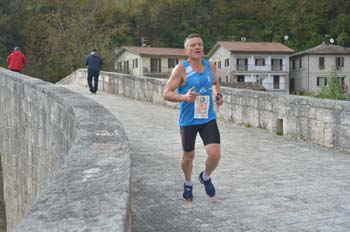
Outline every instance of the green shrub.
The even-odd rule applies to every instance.
[[[346,98],[343,92],[343,90],[340,81],[337,77],[337,74],[336,69],[333,65],[331,72],[327,75],[326,80],[327,78],[327,85],[323,85],[319,94],[318,97],[322,98],[340,100],[345,100]]]

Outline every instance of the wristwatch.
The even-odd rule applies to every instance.
[[[219,101],[219,95],[222,99],[223,97],[223,95],[219,93],[217,93],[216,96],[216,100]]]

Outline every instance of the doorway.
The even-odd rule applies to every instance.
[[[280,76],[274,75],[273,78],[273,89],[280,89]]]

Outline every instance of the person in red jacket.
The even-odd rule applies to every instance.
[[[24,66],[25,65],[27,61],[25,55],[21,52],[19,47],[15,47],[13,51],[7,58],[8,68],[9,69],[13,71],[20,72],[23,70]]]

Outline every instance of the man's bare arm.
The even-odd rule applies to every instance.
[[[195,93],[194,88],[192,88],[185,94],[179,94],[175,91],[180,85],[184,83],[184,78],[186,74],[186,72],[185,68],[182,64],[178,64],[174,69],[171,74],[169,79],[164,89],[163,94],[164,99],[168,101],[175,102],[190,101],[194,101],[198,93]]]
[[[219,79],[216,73],[216,68],[214,64],[211,64],[211,70],[214,76],[213,89],[213,94],[215,97],[216,101],[218,105],[222,105],[224,102],[221,94],[220,87]]]

